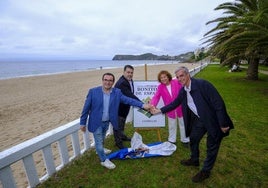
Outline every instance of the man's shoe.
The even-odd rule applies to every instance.
[[[131,138],[127,137],[122,138],[123,141],[131,141]]]
[[[122,144],[124,143],[116,143],[116,146],[120,149],[124,149],[126,147]]]
[[[190,147],[189,142],[182,142],[182,144],[185,148],[189,148]]]
[[[114,163],[113,163],[108,159],[107,159],[103,162],[101,162],[101,165],[109,169],[114,169],[116,167]]]
[[[183,159],[180,163],[185,166],[199,166],[199,161],[194,161],[190,158],[191,159],[184,160]]]
[[[208,171],[201,171],[203,170],[199,171],[196,175],[192,177],[192,181],[195,183],[201,182],[206,179],[210,177],[210,172]]]

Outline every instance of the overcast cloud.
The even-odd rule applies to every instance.
[[[212,10],[220,4],[229,1],[223,0],[0,0],[0,58],[4,59],[8,58],[39,57],[54,58],[58,57],[63,58],[102,59],[111,59],[116,54],[136,54],[151,53],[159,55],[176,55],[194,50],[201,47],[201,38],[211,27],[204,24],[207,22],[221,16],[221,12]]]

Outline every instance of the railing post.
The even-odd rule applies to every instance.
[[[16,183],[15,183],[11,168],[9,167],[11,166],[8,166],[0,170],[0,179],[3,186],[3,188],[16,188]]]
[[[35,166],[34,159],[33,161],[33,157],[34,156],[30,155],[28,156],[24,158],[23,157],[23,162],[24,168],[26,172],[27,177],[30,187],[34,187],[40,183],[37,172]]]

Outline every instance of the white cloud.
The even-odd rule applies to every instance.
[[[175,55],[186,52],[195,50],[201,44],[200,40],[209,27],[205,25],[206,22],[216,18],[220,13],[212,10],[217,6],[226,1],[220,0],[204,0],[200,1],[190,0],[134,0],[68,0],[2,0],[0,3],[0,55],[21,54],[27,55],[35,54],[39,54],[43,56],[75,57],[96,58],[106,58],[110,59],[116,54],[138,54],[150,52],[160,55],[164,54]]]

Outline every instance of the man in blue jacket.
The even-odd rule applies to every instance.
[[[225,136],[229,135],[229,131],[234,128],[232,121],[227,113],[224,101],[214,86],[206,80],[190,78],[189,70],[185,67],[179,67],[175,72],[177,78],[184,87],[180,91],[178,96],[174,101],[160,109],[153,109],[151,110],[153,114],[169,112],[181,104],[182,105],[183,115],[186,133],[186,136],[190,136],[190,145],[191,155],[189,159],[180,161],[183,166],[199,166],[199,144],[203,136],[207,133],[207,155],[202,168],[196,175],[192,177],[192,182],[200,182],[208,178],[216,160],[222,138]]]
[[[124,96],[120,90],[116,88],[112,88],[115,78],[112,73],[105,73],[102,77],[102,86],[96,87],[89,90],[86,99],[82,112],[80,119],[80,128],[84,133],[86,130],[86,124],[88,119],[88,130],[93,133],[95,144],[96,151],[101,161],[101,165],[109,169],[115,168],[115,164],[110,161],[106,156],[104,152],[104,142],[107,130],[110,122],[115,130],[119,129],[118,128],[118,110],[120,102],[141,108],[149,110],[151,105],[145,104],[137,100]]]

